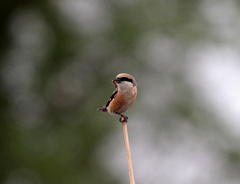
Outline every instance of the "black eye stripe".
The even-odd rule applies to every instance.
[[[119,79],[121,81],[127,81],[133,83],[133,80],[129,78],[125,77],[119,77],[121,78],[116,78]]]

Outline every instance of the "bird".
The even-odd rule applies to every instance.
[[[112,80],[113,86],[114,84],[115,89],[110,98],[107,102],[106,105],[98,107],[98,110],[103,112],[107,112],[112,115],[115,114],[120,116],[119,122],[127,122],[128,118],[127,116],[122,113],[124,113],[128,110],[131,105],[135,102],[137,95],[137,83],[135,77],[127,73],[120,73]]]

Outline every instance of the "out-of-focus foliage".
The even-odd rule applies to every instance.
[[[238,137],[220,125],[220,119],[203,100],[197,87],[191,83],[204,83],[203,79],[191,80],[198,65],[193,65],[199,52],[204,53],[217,45],[231,45],[232,50],[239,48],[238,37],[235,18],[239,16],[234,8],[239,9],[238,1],[190,0],[141,0],[137,1],[129,0],[40,0],[18,0],[14,1],[3,1],[0,5],[0,61],[0,73],[0,183],[13,184],[17,183],[58,184],[81,183],[85,184],[102,183],[127,183],[127,169],[121,166],[126,164],[124,155],[116,153],[123,149],[120,137],[120,127],[116,118],[96,111],[96,107],[105,103],[112,90],[111,80],[117,73],[127,72],[135,75],[138,80],[139,88],[138,102],[130,113],[130,133],[133,152],[137,183],[227,183],[239,183],[240,155]],[[226,17],[220,15],[226,13]]]

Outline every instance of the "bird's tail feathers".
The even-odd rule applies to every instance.
[[[98,111],[107,112],[107,110],[106,106],[101,106],[97,108]]]

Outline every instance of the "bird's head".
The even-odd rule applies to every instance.
[[[120,75],[119,73],[113,81],[114,85],[119,89],[121,90],[125,90],[133,87],[137,85],[135,78],[131,75],[126,73],[120,73]]]

